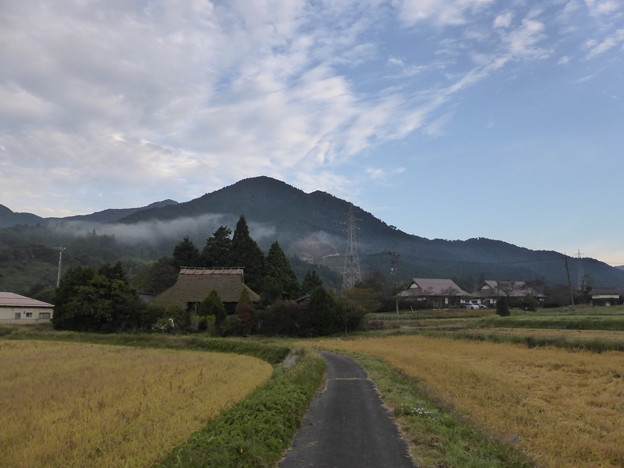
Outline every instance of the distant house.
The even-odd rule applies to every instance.
[[[238,302],[242,292],[246,290],[252,302],[260,301],[260,296],[244,284],[244,270],[240,268],[214,268],[210,269],[202,268],[183,267],[180,271],[176,283],[155,298],[151,303],[158,305],[177,305],[186,310],[194,310],[214,289],[218,294],[221,300],[228,309],[232,310]]]
[[[398,293],[399,300],[407,304],[417,305],[419,307],[445,308],[458,306],[463,302],[463,298],[470,295],[450,279],[418,278],[412,278],[408,288]]]
[[[531,296],[535,298],[539,301],[543,301],[545,296],[532,289],[523,281],[501,280],[485,280],[480,286],[472,295],[476,302],[490,306],[494,306],[500,297],[506,297],[512,300],[512,302],[517,301],[527,296]]]
[[[54,305],[48,303],[9,292],[0,292],[0,324],[11,324],[24,325],[46,323],[50,323],[53,316]]]
[[[590,294],[591,296],[591,300],[590,302],[592,306],[612,306],[619,305],[623,303],[624,292],[620,290],[613,288],[593,288]]]

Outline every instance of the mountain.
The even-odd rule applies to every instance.
[[[69,264],[90,264],[121,259],[130,266],[131,273],[140,270],[145,261],[171,255],[173,246],[188,235],[200,250],[218,226],[225,225],[233,229],[240,215],[245,215],[252,236],[265,251],[276,239],[286,252],[316,265],[328,267],[340,273],[343,266],[347,244],[347,220],[352,216],[359,259],[363,274],[378,272],[388,279],[392,265],[398,272],[397,281],[406,281],[413,277],[454,278],[462,288],[472,290],[483,279],[543,280],[553,284],[566,284],[569,276],[574,285],[589,278],[595,286],[614,287],[624,285],[624,271],[590,258],[578,259],[552,251],[535,251],[497,240],[479,238],[462,241],[423,238],[399,230],[349,202],[322,191],[307,193],[278,180],[267,177],[256,177],[243,180],[182,204],[167,200],[141,208],[122,210],[107,210],[89,215],[45,220],[46,226],[41,226],[42,218],[0,210],[0,222],[18,218],[26,225],[37,219],[40,226],[0,229],[0,259],[23,259],[11,271],[3,273],[6,279],[26,269],[24,262],[40,255],[34,246],[46,246],[45,263],[56,257],[54,246],[67,246],[63,259]],[[17,247],[25,242],[32,246],[27,249]]]
[[[260,243],[264,248],[277,239],[285,250],[314,263],[324,264],[337,270],[342,267],[346,245],[346,223],[351,210],[355,220],[359,257],[363,270],[387,272],[391,265],[390,251],[398,254],[398,267],[401,278],[418,277],[446,277],[463,278],[465,286],[471,288],[481,279],[543,280],[561,285],[567,283],[566,258],[563,254],[552,251],[534,251],[500,241],[480,238],[463,241],[431,240],[402,232],[350,203],[324,192],[316,191],[308,194],[283,182],[267,177],[254,177],[234,184],[185,203],[139,211],[119,221],[131,224],[199,217],[209,215],[219,216],[231,226],[241,213],[258,232],[270,232]],[[624,272],[594,259],[578,259],[567,257],[569,274],[576,281],[581,273],[588,274],[597,285],[619,285],[624,283]]]
[[[142,210],[148,210],[154,208],[159,208],[179,204],[176,201],[169,199],[152,203],[144,207],[120,209],[108,209],[90,214],[86,215],[79,215],[62,218],[43,218],[30,213],[15,213],[4,205],[0,205],[0,228],[16,226],[17,225],[32,226],[40,224],[52,223],[70,221],[81,221],[105,223],[110,222],[115,222]]]
[[[0,204],[0,228],[8,227],[16,225],[35,225],[41,222],[45,219],[33,214],[27,213],[14,212],[7,207]]]

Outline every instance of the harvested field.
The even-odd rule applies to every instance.
[[[207,423],[245,397],[271,377],[272,367],[259,359],[246,356],[190,351],[159,350],[87,344],[31,341],[0,341],[0,405],[3,409],[3,423],[0,427],[0,450],[3,466],[21,467],[44,466],[73,467],[96,466],[147,466],[155,462]]]
[[[383,359],[394,367],[423,381],[440,399],[471,420],[477,426],[501,440],[512,441],[540,466],[557,467],[600,466],[624,467],[624,404],[624,352],[607,352],[600,354],[551,348],[537,348],[529,349],[522,345],[479,342],[417,336],[395,337],[345,340],[320,340],[313,343],[324,347],[362,353]]]

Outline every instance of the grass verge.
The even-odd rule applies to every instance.
[[[150,333],[124,334],[102,334],[62,331],[55,331],[47,329],[24,329],[24,327],[0,327],[0,338],[5,339],[27,339],[93,343],[98,344],[188,350],[197,350],[241,354],[259,358],[273,365],[277,364],[283,361],[290,351],[289,346],[271,345],[244,340],[220,338],[212,338],[196,335],[180,336]]]
[[[534,465],[530,462],[524,459],[517,449],[510,444],[501,443],[475,429],[466,421],[437,399],[421,381],[394,369],[384,361],[369,356],[358,354],[350,354],[363,365],[379,390],[383,400],[393,412],[410,447],[411,454],[418,467],[484,467],[527,468]]]
[[[272,379],[251,396],[228,412],[195,434],[183,444],[174,450],[156,466],[163,467],[193,467],[197,466],[234,467],[263,467],[275,465],[289,446],[313,397],[321,383],[325,366],[322,358],[311,352],[302,350],[299,359],[292,368],[278,367]]]
[[[475,327],[485,328],[490,327],[507,328],[532,328],[555,329],[590,330],[605,330],[624,331],[624,316],[620,315],[567,316],[547,315],[539,316],[518,316],[489,318],[485,318],[474,323]]]

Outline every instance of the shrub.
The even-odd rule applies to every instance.
[[[508,316],[511,314],[510,313],[506,298],[501,298],[497,301],[496,308],[496,313],[500,316]]]

